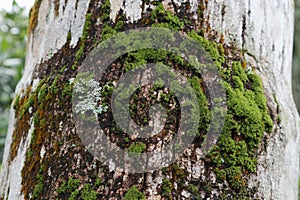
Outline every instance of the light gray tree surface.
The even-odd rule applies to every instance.
[[[28,35],[27,58],[23,77],[17,87],[14,101],[10,111],[10,119],[0,179],[0,199],[123,199],[244,199],[296,199],[298,194],[299,136],[300,127],[298,114],[292,97],[291,74],[294,15],[294,4],[292,0],[271,1],[245,0],[187,1],[101,0],[80,1],[70,0],[37,0],[31,11]],[[190,36],[200,43],[212,58],[220,71],[220,75],[224,82],[227,99],[227,112],[222,132],[217,143],[205,157],[200,147],[206,131],[213,127],[205,124],[209,122],[208,105],[209,98],[206,91],[212,89],[202,83],[204,78],[200,76],[193,78],[193,72],[183,69],[180,65],[188,65],[177,57],[162,51],[157,54],[148,50],[132,52],[113,63],[111,69],[106,73],[109,84],[103,87],[103,94],[108,94],[118,71],[145,62],[166,62],[190,78],[191,85],[198,93],[198,100],[201,107],[201,128],[195,140],[182,156],[168,166],[158,170],[132,174],[124,171],[111,160],[108,166],[100,162],[86,149],[78,135],[79,128],[74,123],[75,117],[72,111],[72,82],[81,69],[83,61],[99,43],[121,31],[151,26],[168,28]],[[163,132],[154,145],[145,140],[137,141],[123,133],[113,124],[109,111],[100,115],[101,123],[112,140],[136,155],[161,148],[163,137]],[[166,97],[171,97],[159,90]]]

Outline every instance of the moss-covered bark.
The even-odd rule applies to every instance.
[[[179,4],[172,3],[168,5],[159,1],[143,1],[142,8],[143,12],[142,18],[133,23],[129,23],[121,9],[118,13],[114,23],[110,18],[110,2],[106,0],[100,1],[92,0],[90,4],[86,17],[83,36],[75,47],[70,47],[70,36],[64,47],[47,60],[36,66],[33,79],[40,79],[39,84],[33,90],[33,81],[23,95],[19,95],[15,98],[14,105],[17,119],[10,152],[10,161],[14,160],[21,142],[21,138],[25,138],[32,124],[34,128],[22,172],[22,192],[25,199],[122,199],[147,199],[151,197],[169,199],[255,199],[258,185],[248,182],[256,176],[259,151],[264,151],[264,137],[273,132],[273,127],[279,124],[277,113],[273,113],[268,106],[262,83],[255,69],[250,68],[244,56],[244,51],[232,45],[225,44],[222,38],[217,40],[218,37],[203,17],[206,2],[200,3],[197,13],[197,20],[193,17],[194,13],[189,13],[191,5],[187,2]],[[200,129],[188,153],[184,154],[177,162],[167,167],[150,173],[130,174],[123,172],[112,171],[97,160],[86,150],[77,134],[73,121],[72,110],[72,96],[73,84],[69,81],[76,76],[83,60],[98,44],[119,32],[140,27],[162,27],[181,32],[196,40],[209,54],[218,68],[226,91],[227,107],[224,127],[217,143],[205,158],[199,158],[197,150],[200,148],[209,127],[210,118],[208,88],[203,81],[203,77],[195,72],[190,64],[185,61],[179,56],[165,51],[139,50],[124,55],[111,64],[104,80],[100,80],[99,84],[103,86],[104,102],[109,103],[111,95],[112,82],[116,80],[123,74],[141,64],[149,62],[160,62],[173,68],[188,76],[191,85],[197,93],[201,115]],[[106,124],[107,130],[115,142],[136,155],[147,151],[147,140],[136,141],[132,140],[116,126],[109,107],[108,112],[99,115]],[[143,109],[156,100],[157,96],[153,95],[155,91],[164,90],[158,86],[154,86],[146,104],[139,100],[146,91],[142,89],[134,95],[131,104],[132,110],[144,116],[139,123],[147,123],[148,118]],[[29,29],[29,33],[36,28],[38,9],[41,1],[37,1],[32,11]],[[175,99],[166,93],[163,97],[166,106]],[[56,15],[58,15],[59,1],[54,1]],[[200,171],[196,177],[190,165]],[[168,123],[177,122],[170,117]],[[175,111],[168,112],[175,115]],[[154,183],[148,180],[159,181]]]

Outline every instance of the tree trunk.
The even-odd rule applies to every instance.
[[[67,0],[63,1],[37,0],[31,11],[28,35],[27,58],[23,77],[16,89],[16,95],[10,113],[10,119],[0,180],[0,199],[144,199],[296,199],[298,188],[298,148],[299,118],[293,101],[291,89],[291,64],[292,58],[294,5],[292,0],[276,1],[220,1],[149,1],[95,0],[85,1]],[[108,103],[115,93],[111,92],[121,77],[134,68],[145,63],[163,63],[186,77],[196,94],[198,111],[196,118],[200,123],[190,145],[175,159],[176,151],[183,147],[180,139],[164,160],[153,160],[153,169],[143,166],[143,155],[147,165],[152,162],[149,151],[162,151],[165,144],[180,127],[181,122],[194,120],[192,112],[185,121],[184,105],[177,99],[165,89],[155,85],[142,87],[130,98],[135,123],[145,125],[152,123],[146,111],[156,100],[160,100],[168,115],[166,124],[161,132],[150,139],[145,138],[139,139],[125,132],[114,117],[114,111],[121,113],[122,107],[113,110]],[[106,71],[104,67],[97,69],[104,77],[85,78],[88,82],[100,84],[102,96],[96,99],[98,107],[105,110],[92,108],[90,117],[97,116],[102,129],[101,133],[109,137],[113,144],[107,146],[93,131],[90,126],[84,126],[85,139],[79,132],[84,129],[77,124],[83,122],[74,101],[74,91],[80,87],[78,76],[94,70],[85,66],[104,65],[104,59],[118,57],[111,63]],[[192,69],[190,57],[180,52],[180,47],[169,37],[160,36],[158,32],[168,33],[163,27],[173,31],[175,40],[189,38],[203,48],[218,70],[216,74]],[[115,144],[127,150],[103,160],[99,159],[96,147],[91,148],[86,143],[87,137],[95,143],[101,140],[103,145],[99,151],[112,150]],[[219,110],[213,106],[218,100],[214,96],[215,84],[222,85],[226,98]],[[154,27],[131,33],[124,37],[116,33],[144,27]],[[116,38],[108,42],[105,51],[94,51],[112,36]],[[142,72],[137,79],[140,84],[148,80],[149,76]],[[127,49],[124,55],[107,51],[113,49],[118,45],[117,50]],[[198,47],[188,45],[187,53],[194,53]],[[136,162],[131,164],[125,158],[128,154]],[[188,125],[182,136],[187,135],[192,126]],[[80,108],[88,110],[90,100]],[[155,48],[157,41],[166,51]],[[95,53],[103,53],[97,63]],[[206,150],[203,144],[212,145]]]

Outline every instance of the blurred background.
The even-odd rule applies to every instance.
[[[6,1],[1,1],[0,6],[0,164],[2,161],[3,154],[6,132],[7,132],[9,109],[14,93],[15,87],[21,77],[23,68],[25,63],[27,33],[28,15],[30,7],[34,3],[31,1],[15,1],[10,0]]]
[[[9,109],[14,93],[15,87],[19,80],[20,80],[25,62],[27,34],[27,27],[29,11],[35,0],[18,1],[16,0],[5,0],[0,2],[0,168],[1,168],[6,132],[7,132]],[[294,99],[297,105],[298,111],[300,114],[300,36],[300,0],[295,0],[296,5],[295,14],[295,30],[293,64],[293,89]],[[300,192],[299,194],[299,200],[300,198]]]

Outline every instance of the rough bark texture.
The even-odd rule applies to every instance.
[[[293,27],[293,12],[294,6],[292,0],[265,1],[251,0],[184,1],[100,0],[81,1],[71,0],[37,0],[30,14],[28,53],[23,77],[16,89],[16,97],[11,109],[9,126],[0,180],[0,199],[66,199],[70,198],[95,199],[121,199],[127,194],[153,199],[255,199],[297,199],[299,152],[299,118],[293,100],[291,90],[291,70]],[[227,81],[228,105],[228,122],[236,124],[225,126],[219,145],[206,157],[202,159],[198,142],[194,143],[176,163],[151,173],[129,174],[116,170],[113,165],[106,167],[87,152],[76,134],[73,122],[71,97],[73,89],[68,80],[76,76],[80,64],[88,53],[100,42],[119,31],[154,25],[162,26],[187,33],[200,40],[224,72],[221,76]],[[237,111],[235,105],[252,106],[252,110]],[[114,72],[124,65],[120,59],[112,68]],[[253,109],[256,113],[251,117],[243,116],[243,112],[251,114]],[[253,95],[249,99],[243,94],[246,90]],[[258,76],[262,79],[263,94]],[[257,122],[257,126],[246,121]]]
[[[281,125],[275,128],[274,132],[268,140],[266,153],[261,155],[258,171],[258,178],[260,185],[259,189],[266,199],[297,199],[297,177],[299,161],[298,157],[299,150],[297,146],[299,145],[299,120],[298,115],[295,109],[291,91],[291,66],[293,39],[293,27],[294,17],[293,13],[294,1],[249,1],[217,1],[218,3],[209,1],[206,12],[206,16],[210,16],[209,24],[217,31],[222,32],[225,36],[225,41],[228,42],[235,40],[239,47],[247,51],[246,56],[247,61],[259,69],[259,73],[262,78],[266,92],[271,97],[276,97],[278,106],[275,106],[276,100],[269,98],[269,105],[276,109],[281,118]]]

